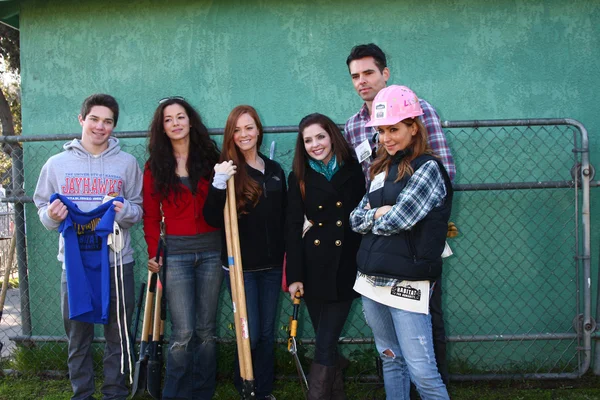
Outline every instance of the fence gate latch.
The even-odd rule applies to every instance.
[[[576,163],[571,169],[571,176],[573,180],[577,179],[578,181],[584,177],[582,176],[589,176],[589,180],[593,180],[595,175],[595,169],[590,163],[588,167],[588,168],[582,171],[582,168],[581,163]]]
[[[579,336],[583,331],[584,328],[587,331],[593,332],[596,331],[597,326],[595,321],[594,318],[590,318],[590,324],[586,324],[585,328],[583,325],[584,318],[583,314],[579,314],[574,317],[572,322],[573,328]]]

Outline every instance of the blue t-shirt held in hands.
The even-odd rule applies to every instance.
[[[117,200],[123,202],[123,197],[117,197],[88,212],[81,211],[78,206],[66,197],[59,194],[53,194],[50,199],[50,203],[59,198],[69,211],[66,218],[57,229],[63,235],[65,247],[65,265],[67,282],[69,309],[69,318],[80,322],[107,324],[109,318],[110,296],[110,270],[109,249],[107,243],[107,236],[113,232],[115,213],[113,202]]]

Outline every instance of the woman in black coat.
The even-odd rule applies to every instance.
[[[292,170],[288,179],[289,186],[287,216],[288,227],[286,240],[287,262],[286,278],[292,298],[298,290],[304,297],[316,334],[315,354],[309,377],[309,399],[345,399],[342,374],[337,365],[337,343],[353,301],[358,295],[353,289],[356,273],[356,255],[362,237],[351,230],[348,222],[350,213],[360,201],[365,192],[364,177],[360,166],[352,157],[350,148],[338,128],[332,120],[321,114],[312,114],[303,118],[300,123]]]

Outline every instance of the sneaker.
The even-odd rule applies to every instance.
[[[270,394],[266,396],[265,395],[264,400],[276,400],[275,396],[274,396],[271,394]]]

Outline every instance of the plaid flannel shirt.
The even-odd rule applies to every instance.
[[[439,157],[447,171],[452,182],[456,173],[454,160],[442,129],[440,119],[434,108],[427,101],[420,99],[419,101],[424,113],[420,118],[428,133],[428,142],[434,154]],[[366,140],[368,140],[374,155],[377,142],[376,144],[375,135],[376,131],[374,127],[365,127],[365,124],[370,121],[370,116],[365,102],[359,112],[348,119],[345,125],[344,135],[350,146],[354,149]],[[369,169],[373,160],[371,157],[362,162],[362,167],[366,180],[369,181]]]
[[[365,209],[368,203],[368,194],[366,194],[350,215],[350,225],[354,232],[364,234],[371,232],[377,235],[389,236],[398,233],[402,230],[409,230],[420,221],[434,208],[442,205],[447,195],[443,177],[436,161],[427,161],[412,175],[405,187],[398,196],[396,202],[388,212],[375,221],[374,216],[378,208]],[[369,281],[376,286],[393,286],[401,280],[382,277],[366,276]]]

